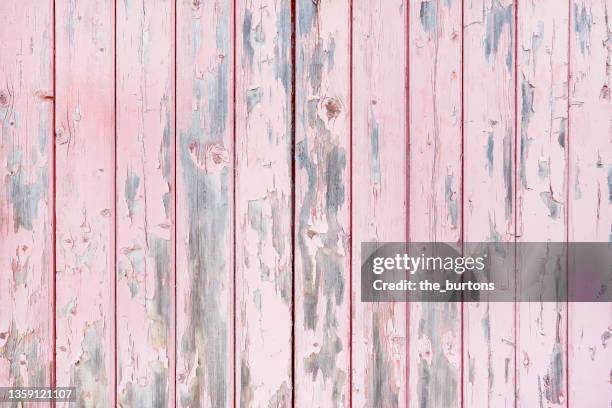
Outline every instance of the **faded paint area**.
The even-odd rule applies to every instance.
[[[190,406],[204,398],[210,398],[212,406],[226,406],[228,398],[227,378],[228,362],[224,357],[228,352],[228,324],[219,290],[229,278],[228,260],[217,255],[223,252],[228,235],[228,176],[226,167],[219,175],[208,175],[196,167],[189,157],[189,146],[203,133],[193,130],[189,136],[181,134],[181,152],[180,159],[183,169],[182,177],[184,184],[189,223],[184,227],[188,232],[188,258],[189,296],[182,299],[187,317],[188,323],[179,339],[178,349],[187,366],[179,367],[194,376],[185,378],[186,390],[178,397],[182,406]],[[199,204],[205,199],[208,204],[205,208]],[[179,375],[179,381],[184,380]]]
[[[565,206],[567,198],[567,153],[565,149],[566,125],[568,114],[568,43],[569,23],[566,9],[553,0],[548,0],[537,3],[519,2],[518,41],[518,74],[520,79],[519,110],[518,168],[520,180],[516,187],[517,211],[517,240],[525,242],[565,242],[568,225]],[[519,355],[526,356],[517,368],[516,380],[519,398],[521,405],[567,407],[566,361],[567,341],[565,334],[567,325],[567,309],[565,303],[541,303],[520,303],[516,310],[517,332],[516,342]],[[553,279],[559,265],[566,263],[566,253],[550,249],[539,278],[543,280]],[[524,257],[519,252],[516,268],[520,270],[526,267]],[[556,286],[563,290],[564,282],[557,282]],[[517,290],[527,283],[517,282]]]
[[[612,139],[612,102],[604,90],[611,85],[612,39],[612,6],[609,0],[575,0],[571,18],[570,46],[571,52],[570,66],[572,71],[569,83],[571,108],[568,138],[570,171],[569,176],[569,241],[589,242],[612,242],[612,206],[606,198],[606,192],[609,188],[609,169],[612,164],[612,151],[609,144]],[[610,394],[601,391],[610,388],[610,362],[612,358],[612,348],[602,346],[602,334],[611,329],[612,311],[609,304],[597,303],[574,303],[569,305],[569,330],[568,347],[570,351],[566,365],[570,368],[567,400],[572,404],[577,401],[586,406],[607,405],[610,400]]]
[[[463,106],[461,95],[462,63],[462,3],[433,0],[431,1],[409,2],[409,21],[419,21],[415,24],[409,23],[410,32],[409,63],[410,153],[409,203],[409,242],[460,242],[462,233],[462,170],[461,166],[462,146],[461,121]],[[410,325],[408,329],[409,344],[408,407],[440,407],[459,408],[461,404],[461,362],[460,335],[462,318],[458,304],[409,303]]]
[[[10,173],[8,180],[8,196],[13,208],[13,232],[16,233],[22,228],[32,231],[37,220],[40,219],[39,208],[42,200],[47,200],[48,189],[49,173],[46,163],[41,162],[46,159],[45,145],[41,151],[35,150],[33,151],[29,160],[23,157],[23,151],[18,147],[14,150],[9,152],[8,157],[7,168]],[[9,129],[3,130],[3,134],[9,135],[12,133]],[[33,169],[33,175],[29,174],[28,168],[30,165]],[[9,146],[9,140],[5,141]],[[43,156],[39,158],[39,154]]]
[[[232,69],[231,17],[233,12],[229,1],[194,2],[182,2],[177,5],[178,36],[177,41],[177,66],[189,67],[177,72],[177,245],[177,388],[176,405],[181,407],[204,406],[228,407],[233,405],[233,368],[232,275],[232,215],[231,209],[233,185],[231,158],[233,154],[230,105]]]
[[[173,128],[174,92],[172,24],[172,3],[167,0],[132,0],[117,3],[117,39],[123,45],[117,54],[117,229],[116,233],[117,247],[116,261],[117,279],[117,396],[119,405],[134,407],[172,407],[175,395],[174,364],[175,348],[174,309],[174,204],[171,192],[174,188],[173,172],[174,140]]]
[[[109,380],[105,375],[106,370],[105,367],[106,361],[104,340],[105,336],[103,323],[99,320],[94,323],[85,327],[83,334],[82,343],[79,345],[81,353],[71,368],[71,374],[72,384],[79,390],[88,390],[85,392],[80,392],[76,397],[76,402],[77,406],[89,407],[98,406],[111,406],[112,404],[108,399]]]
[[[114,248],[116,215],[115,210],[115,127],[114,36],[115,26],[113,5],[106,1],[97,0],[85,3],[66,0],[56,1],[56,61],[61,61],[56,68],[56,197],[56,231],[57,271],[56,275],[57,333],[57,384],[77,387],[78,406],[116,406],[115,391],[111,385],[115,383],[115,304],[114,297],[116,269]]]
[[[514,64],[518,56],[514,55],[516,30],[515,23],[515,5],[513,0],[478,0],[464,3],[464,58],[463,62],[464,84],[464,134],[463,153],[464,173],[464,242],[493,241],[507,242],[515,240],[517,233],[515,222],[516,172],[514,158],[516,134],[514,113],[516,88]],[[463,309],[463,366],[470,379],[463,387],[464,405],[477,407],[514,405],[515,381],[514,371],[515,349],[512,340],[515,336],[515,327],[507,322],[513,322],[515,308],[514,304],[494,303],[467,303]],[[514,254],[492,253],[493,260],[507,268],[509,276],[513,276]],[[512,287],[514,282],[504,282]]]
[[[52,276],[52,205],[53,190],[50,186],[53,177],[51,155],[53,139],[52,121],[52,99],[48,99],[52,88],[52,10],[52,4],[38,4],[32,1],[2,2],[0,6],[0,37],[2,41],[2,57],[0,61],[0,385],[5,386],[45,386],[49,384],[53,353],[52,340],[52,312],[49,306],[52,300],[51,282]]]
[[[406,65],[408,48],[405,43],[408,2],[399,0],[377,0],[355,3],[353,7],[352,104],[347,104],[347,109],[352,108],[352,160],[351,176],[352,218],[351,223],[352,251],[352,286],[353,290],[351,355],[352,359],[352,406],[406,407],[409,383],[406,372],[408,350],[406,321],[407,305],[403,303],[366,303],[358,301],[361,295],[359,275],[360,266],[359,243],[369,241],[405,241],[408,218],[407,184],[405,176],[409,165],[407,156],[406,87]]]
[[[460,406],[460,372],[461,356],[458,344],[457,333],[448,330],[456,330],[455,323],[460,317],[459,309],[456,304],[439,305],[435,304],[423,304],[419,314],[417,338],[412,340],[416,344],[414,357],[419,360],[417,375],[418,381],[415,406],[422,407],[442,406],[447,407]]]
[[[49,380],[48,369],[48,360],[41,354],[46,351],[43,344],[40,343],[40,336],[33,330],[21,334],[16,328],[16,323],[12,321],[8,331],[3,331],[0,338],[0,356],[2,359],[2,371],[3,379],[8,380],[7,384],[12,384],[15,386],[37,386],[42,387],[47,385]]]
[[[244,407],[292,405],[292,386],[291,335],[292,331],[291,310],[294,301],[292,297],[292,235],[292,134],[293,122],[291,104],[292,80],[291,49],[291,2],[287,0],[257,0],[252,2],[236,3],[236,37],[242,40],[236,42],[236,166],[236,237],[236,360],[241,363],[237,374],[236,404]]]
[[[381,318],[379,310],[375,309],[372,316],[372,326],[373,330],[372,335],[371,364],[372,374],[367,385],[367,392],[371,401],[375,401],[378,407],[400,407],[402,404],[399,398],[399,388],[392,382],[388,380],[394,377],[394,364],[391,358],[392,353],[387,348],[387,343],[383,340],[387,337],[381,326]]]
[[[296,330],[301,334],[295,338],[296,390],[296,406],[316,405],[334,407],[348,407],[350,396],[348,364],[349,360],[349,250],[349,142],[348,125],[349,85],[346,80],[349,69],[349,51],[348,44],[349,13],[348,2],[313,2],[309,0],[299,0],[296,4],[297,31],[296,36],[296,142],[294,159],[296,168],[295,190],[296,196],[295,233],[296,247],[295,261],[296,296],[295,303],[300,311],[296,316]]]

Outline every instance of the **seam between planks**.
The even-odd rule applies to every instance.
[[[570,290],[569,267],[569,255],[568,251],[570,239],[570,176],[571,157],[570,152],[571,108],[571,82],[572,74],[571,70],[572,42],[572,0],[568,0],[568,29],[567,68],[567,121],[566,138],[565,165],[566,169],[565,180],[565,205],[566,251],[565,255],[566,267],[566,289],[567,293],[566,304],[566,322],[565,333],[566,337],[565,352],[566,407],[571,407],[570,402],[570,360],[569,356],[570,338],[570,307],[569,296]]]
[[[112,286],[111,288],[113,301],[111,308],[111,315],[113,320],[111,326],[113,331],[114,345],[114,369],[112,373],[113,377],[111,381],[115,389],[112,391],[113,399],[111,402],[113,406],[117,405],[117,348],[118,343],[117,320],[117,272],[117,264],[116,260],[117,244],[117,148],[117,59],[117,5],[115,0],[113,3],[113,38],[114,58],[113,63],[114,67],[113,90],[114,94],[113,121],[114,143],[112,157],[112,163],[113,167],[112,171],[113,177],[112,197],[113,219],[113,224],[111,232],[112,250],[111,258],[112,276],[110,281]]]
[[[56,24],[56,0],[52,0],[52,26],[53,36],[52,45],[53,49],[52,64],[52,89],[53,94],[51,146],[52,154],[52,183],[51,216],[52,254],[51,279],[52,291],[51,306],[52,314],[51,318],[52,322],[52,330],[51,349],[52,347],[50,382],[51,387],[56,387],[56,377],[57,357],[56,342],[57,332],[56,309],[57,311],[56,278],[57,263],[56,258],[56,242],[57,238],[56,223],[56,142],[56,123],[57,101],[56,72],[56,39],[57,35]],[[50,406],[54,408],[56,405],[53,399]]]
[[[519,9],[518,4],[519,0],[514,0],[513,8],[514,14],[514,30],[513,37],[514,45],[513,49],[514,57],[513,76],[514,82],[513,86],[514,90],[514,127],[513,131],[514,135],[513,162],[513,208],[514,224],[513,228],[514,232],[514,243],[516,244],[517,240],[518,228],[518,215],[517,196],[518,192],[517,183],[517,171],[518,159],[517,155],[518,145],[518,61],[518,42],[519,38],[518,33],[519,29],[518,14]],[[518,408],[518,398],[519,382],[520,376],[518,362],[519,332],[518,318],[520,309],[517,300],[518,283],[517,276],[518,272],[517,265],[517,250],[515,244],[514,251],[514,289],[513,322],[514,328],[513,332],[514,344],[514,384],[513,407]]]
[[[461,87],[461,139],[460,143],[461,179],[460,185],[461,205],[461,228],[460,232],[461,248],[461,254],[464,255],[465,232],[464,222],[465,218],[464,214],[465,200],[464,190],[465,182],[465,163],[464,159],[465,129],[465,96],[465,78],[464,71],[465,49],[465,1],[461,1],[461,6]],[[460,395],[460,407],[464,408],[465,404],[465,394],[464,381],[465,375],[464,358],[465,338],[464,327],[465,323],[464,314],[464,302],[462,301],[460,305]],[[461,296],[463,298],[463,292]]]
[[[353,17],[354,13],[353,6],[353,0],[349,0],[349,22],[348,26],[349,34],[349,167],[348,171],[349,177],[349,181],[348,185],[349,189],[349,260],[348,265],[349,279],[349,337],[348,341],[349,355],[349,407],[352,408],[353,402],[353,346],[353,272],[353,178],[353,45]]]
[[[236,292],[237,262],[236,256],[237,248],[236,234],[237,214],[236,184],[237,178],[236,119],[236,73],[237,69],[236,50],[237,46],[236,35],[236,0],[233,0],[232,5],[232,70],[232,173],[232,236],[232,291],[232,320],[233,324],[232,345],[232,389],[233,399],[232,404],[233,408],[237,408],[237,354],[236,350],[237,338],[236,322],[237,298]]]
[[[173,78],[173,137],[174,139],[172,144],[173,148],[172,181],[173,179],[172,210],[173,219],[172,222],[173,260],[172,265],[173,275],[172,279],[173,291],[173,313],[174,317],[172,325],[172,339],[173,343],[171,352],[173,355],[173,362],[171,362],[173,370],[172,376],[173,388],[170,394],[172,401],[171,405],[177,408],[177,363],[178,359],[177,344],[177,318],[178,314],[177,309],[177,236],[177,192],[178,188],[177,177],[177,100],[177,79],[178,75],[177,64],[177,51],[178,47],[177,42],[178,34],[178,0],[174,0],[172,13],[173,29]]]
[[[405,167],[406,176],[405,183],[405,238],[405,242],[410,242],[410,180],[410,158],[411,154],[410,143],[411,138],[410,123],[411,116],[410,111],[411,104],[410,101],[410,42],[411,38],[410,33],[410,0],[406,0],[405,5],[405,66],[405,113]],[[410,405],[410,321],[410,307],[411,303],[408,300],[405,304],[405,348],[406,352],[405,373],[405,406],[408,408]]]
[[[295,408],[296,392],[296,344],[295,340],[296,302],[296,281],[295,277],[296,271],[295,241],[296,195],[296,162],[295,157],[296,123],[296,0],[291,0],[291,76],[292,80],[291,89],[291,133],[290,137],[291,167],[291,219],[290,223],[291,237],[291,266],[292,272],[291,281],[292,287],[291,310],[291,382],[292,386],[291,391],[291,406]]]

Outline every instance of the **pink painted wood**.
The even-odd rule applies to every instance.
[[[410,219],[409,240],[413,242],[442,242],[457,243],[461,241],[462,227],[461,211],[462,201],[461,183],[462,127],[462,4],[459,0],[410,1],[409,71],[410,75],[409,99],[410,113],[410,154],[409,213]],[[410,363],[409,393],[410,406],[459,407],[461,403],[461,305],[454,303],[411,303],[410,307],[409,348]]]
[[[117,122],[116,193],[117,223],[116,272],[117,298],[117,404],[124,407],[171,406],[174,399],[175,328],[174,323],[174,144],[174,50],[173,46],[174,12],[173,3],[169,0],[140,0],[127,2],[117,2],[116,40],[122,46],[117,48]]]
[[[292,338],[293,276],[292,129],[293,125],[292,100],[292,15],[291,2],[287,0],[253,0],[236,4],[236,170],[236,236],[236,351],[235,364],[237,389],[235,397],[238,405],[248,407],[266,406],[283,407],[292,405],[293,383]]]
[[[0,10],[0,385],[77,385],[77,407],[375,406],[386,407],[593,407],[610,405],[612,307],[601,303],[501,303],[443,304],[363,303],[360,299],[360,243],[370,241],[506,242],[611,241],[612,222],[612,109],[611,100],[612,0],[317,0],[126,0],[57,1],[4,0]],[[509,289],[523,287],[521,253],[494,258],[507,267]],[[542,278],[559,262],[574,262],[563,253],[551,253]]]
[[[298,0],[296,4],[296,108],[295,189],[296,193],[295,224],[295,355],[295,406],[348,407],[350,403],[349,363],[350,359],[350,229],[350,84],[349,77],[350,57],[349,53],[350,17],[349,1],[326,1]]]
[[[612,234],[612,104],[610,90],[612,86],[612,0],[576,0],[572,2],[570,25],[570,117],[568,134],[569,166],[569,240],[579,242],[612,242]],[[612,400],[611,366],[612,352],[609,343],[612,332],[612,305],[603,303],[574,303],[569,306],[569,340],[568,360],[569,406],[607,406]]]
[[[352,259],[353,285],[351,356],[352,360],[352,406],[406,407],[408,402],[407,377],[407,303],[361,303],[360,272],[360,260],[368,254],[361,254],[360,243],[370,241],[405,241],[408,215],[406,204],[407,171],[406,104],[406,22],[408,10],[406,2],[399,0],[358,1],[354,3],[352,67],[353,71],[352,162],[352,240],[354,244]]]
[[[464,242],[512,242],[515,238],[515,86],[515,5],[512,0],[465,0],[464,5],[464,147]],[[470,407],[513,406],[515,399],[515,305],[511,303],[495,303],[482,302],[464,304],[463,311],[463,381],[464,405]],[[508,281],[499,283],[514,288],[514,256],[508,252],[505,256],[496,257],[494,261],[506,266],[508,271]]]
[[[53,298],[53,143],[53,2],[22,1],[0,3],[0,36],[2,44],[0,52],[0,386],[44,386],[51,383],[53,372],[53,333],[54,321],[52,308]]]
[[[517,197],[517,239],[523,242],[564,242],[567,232],[566,204],[567,200],[567,160],[568,76],[569,14],[567,8],[559,6],[559,1],[548,0],[537,2],[518,2],[518,49],[517,96],[518,100],[516,181]],[[538,406],[561,407],[567,406],[567,308],[565,302],[524,302],[517,305],[516,350],[516,378],[517,396],[521,406]],[[565,265],[567,256],[565,252],[551,248],[544,272],[538,277],[549,280],[559,264]],[[532,281],[518,281],[517,288],[525,288],[538,283]],[[516,266],[519,272],[530,265],[519,261]],[[530,259],[518,253],[517,260]]]
[[[115,406],[115,147],[114,2],[107,0],[96,0],[76,3],[68,0],[57,0],[56,5],[56,79],[56,162],[57,272],[56,276],[57,364],[57,384],[63,386],[78,386],[77,406]]]
[[[230,407],[234,405],[233,294],[233,204],[234,199],[233,162],[234,157],[232,84],[233,70],[233,8],[231,1],[177,1],[177,84],[177,137],[176,142],[177,172],[177,356],[177,386],[176,407],[208,406],[215,407]]]

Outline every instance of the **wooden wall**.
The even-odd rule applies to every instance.
[[[364,241],[512,242],[547,241],[612,241],[612,0],[2,0],[0,8],[0,386],[76,386],[78,407],[608,407],[612,402],[612,306],[607,303],[361,303],[360,298],[360,243]]]

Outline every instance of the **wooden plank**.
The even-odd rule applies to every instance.
[[[518,98],[518,124],[517,233],[521,242],[564,242],[566,238],[566,173],[567,161],[565,137],[567,133],[568,89],[568,5],[554,0],[536,2],[518,2],[518,76],[516,85]],[[567,405],[567,387],[566,383],[567,311],[565,302],[521,302],[517,307],[517,396],[521,406],[534,406],[561,407]],[[553,273],[559,264],[565,265],[566,255],[561,248],[552,246],[540,279],[546,279],[546,285],[553,283]],[[521,271],[529,268],[533,261],[519,253],[517,267]],[[533,277],[520,273],[526,279],[517,283],[519,291],[533,284]]]
[[[514,49],[515,5],[512,0],[472,0],[464,2],[464,168],[464,242],[511,242],[515,240],[515,162],[515,97],[514,76],[515,54]],[[464,334],[463,367],[464,377],[464,405],[470,407],[513,406],[515,387],[515,356],[514,303],[465,303],[463,328]],[[513,255],[509,253],[497,260],[508,266],[509,272],[514,270]],[[513,289],[512,275],[505,284]]]
[[[292,156],[292,54],[291,50],[292,20],[291,0],[253,0],[237,4],[236,19],[236,234],[236,381],[240,386],[235,395],[241,407],[292,406],[292,290],[293,249]]]
[[[352,196],[353,201],[352,238],[354,249],[352,260],[353,297],[352,312],[352,406],[405,407],[408,401],[407,380],[407,303],[361,303],[360,270],[360,243],[370,241],[406,241],[407,216],[406,197],[408,180],[405,176],[408,169],[406,127],[406,37],[407,3],[403,1],[375,0],[354,3],[353,18],[353,141]]]
[[[77,387],[77,406],[115,406],[115,338],[114,267],[115,181],[114,48],[114,3],[109,0],[94,0],[86,2],[58,0],[56,4],[56,84],[57,88],[56,133],[57,155],[56,159],[57,257],[57,384]]]
[[[233,360],[233,238],[232,234],[233,170],[232,160],[234,152],[232,123],[233,119],[232,87],[233,67],[233,8],[230,0],[202,1],[182,1],[177,2],[177,242],[177,396],[176,405],[183,407],[205,406],[222,407],[233,407]]]
[[[456,243],[461,241],[461,176],[462,76],[462,4],[460,0],[410,1],[410,37],[409,49],[410,77],[409,96],[410,118],[410,220],[409,241],[414,242],[447,242]],[[461,306],[456,303],[410,303],[410,385],[410,407],[459,407],[461,403]]]
[[[325,1],[297,0],[296,5],[296,124],[295,177],[296,213],[295,238],[296,245],[295,296],[295,406],[348,407],[350,398],[349,371],[350,346],[349,331],[350,194],[349,69],[350,59],[349,54],[350,14],[348,1]]]
[[[567,140],[569,152],[569,240],[577,242],[612,242],[612,151],[609,144],[612,139],[612,104],[610,90],[612,86],[612,0],[574,0],[572,4],[570,30],[570,123]],[[569,400],[568,405],[595,406],[608,406],[611,400],[610,383],[610,363],[612,355],[609,339],[612,332],[612,306],[608,303],[570,303],[569,308]]]
[[[410,203],[410,242],[461,242],[461,111],[462,107],[461,94],[461,18],[462,4],[457,0],[411,1],[410,8],[410,87]],[[410,406],[458,407],[461,403],[461,306],[456,303],[410,303],[410,376],[409,380]]]
[[[53,301],[53,115],[53,3],[49,2],[27,1],[0,3],[0,36],[2,43],[0,62],[0,301],[0,386],[50,386],[53,367],[53,315],[51,306]]]
[[[121,46],[117,50],[117,186],[116,190],[117,204],[116,250],[117,268],[117,397],[119,406],[172,406],[174,399],[174,238],[174,51],[173,46],[174,26],[173,3],[169,0],[138,0],[127,2],[117,2],[116,39]]]

